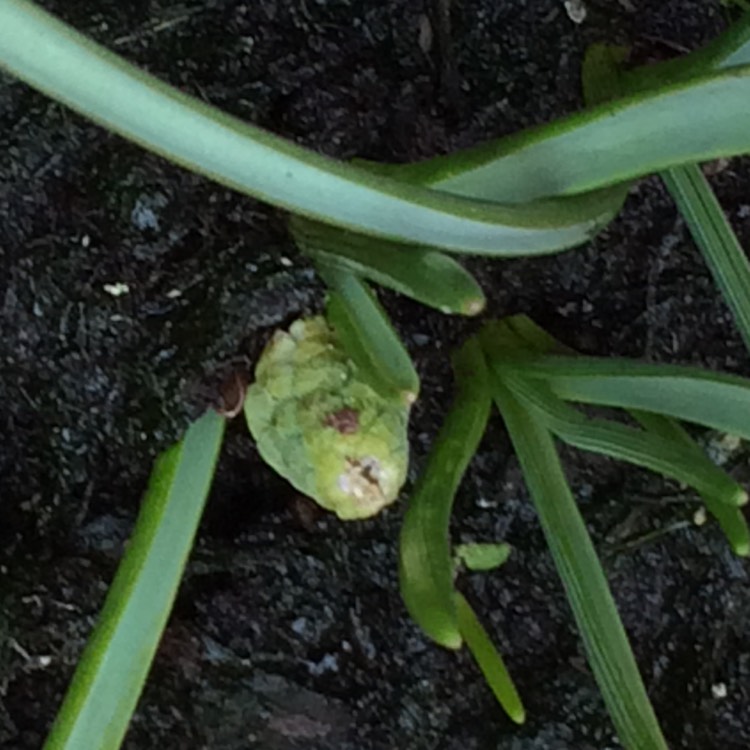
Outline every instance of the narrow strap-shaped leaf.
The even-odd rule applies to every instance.
[[[528,358],[532,355],[553,352],[565,354],[575,354],[554,339],[526,316],[518,315],[486,324],[483,330],[482,341],[485,350],[489,352],[495,362],[504,362],[507,368],[509,361],[519,356]],[[630,410],[631,415],[647,430],[671,445],[681,445],[693,454],[693,463],[702,466],[706,475],[718,470],[681,425],[673,419],[653,412]],[[736,554],[744,556],[750,554],[750,531],[741,511],[716,495],[716,488],[709,494],[700,493],[707,508],[717,520]]]
[[[495,361],[499,363],[507,360],[515,368],[518,359],[522,362],[532,361],[542,354],[556,354],[576,356],[577,353],[557,340],[523,313],[497,320],[488,321],[482,328],[481,337],[483,350]]]
[[[120,746],[141,691],[172,606],[193,541],[212,479],[226,421],[211,410],[190,427],[182,441],[157,459],[135,528],[106,599],[98,621],[79,663],[61,709],[45,745],[45,750],[115,750]]]
[[[750,264],[710,185],[697,165],[691,164],[666,170],[661,174],[710,270],[735,318],[746,345],[750,350]],[[622,70],[621,65],[626,55],[624,48],[607,45],[593,45],[587,51],[583,69],[584,92],[587,103],[598,103],[618,95],[643,82],[636,74],[635,78]],[[736,28],[732,35],[722,39],[722,44],[700,58],[707,67],[730,67],[746,57],[750,58],[750,16]]]
[[[683,56],[653,64],[645,65],[629,70],[623,70],[621,80],[622,88],[632,93],[662,87],[668,82],[684,81],[703,74],[706,70],[725,68],[750,64],[750,12],[701,49]]]
[[[723,46],[718,44],[714,64],[710,64],[705,67],[725,68],[741,66],[750,64],[750,13],[746,8],[745,14],[722,36]]]
[[[656,413],[639,410],[628,410],[629,415],[645,429],[671,442],[681,443],[694,452],[696,456],[702,456],[704,460],[709,460],[682,425],[674,419]]]
[[[576,193],[584,189],[582,183],[591,181],[593,175],[579,174],[571,168],[576,157],[565,152],[570,148],[566,141],[573,135],[572,147],[584,151],[577,170],[592,173],[601,165],[608,174],[604,183],[598,178],[597,185],[616,180],[612,163],[633,158],[630,168],[636,176],[655,171],[637,163],[634,148],[618,153],[620,146],[616,141],[600,152],[596,145],[610,127],[606,119],[600,123],[595,116],[602,109],[594,107],[578,115],[475,147],[469,151],[459,152],[408,165],[368,165],[374,172],[471,196],[489,197],[506,202],[520,202],[548,195]],[[675,59],[618,72],[619,86],[611,95],[634,95],[650,91],[655,94],[669,86],[684,84],[714,69],[750,65],[750,13],[699,51]],[[685,142],[679,126],[660,131],[654,127],[646,136]],[[637,131],[656,122],[635,112],[630,128],[637,139]],[[674,164],[713,158],[694,151],[692,156],[675,159]],[[666,153],[661,144],[653,142],[655,153]],[[610,96],[600,97],[594,103],[599,104]],[[644,143],[644,152],[652,146]],[[586,151],[589,137],[591,149]],[[664,102],[669,109],[673,104]]]
[[[750,263],[712,189],[698,166],[689,165],[666,170],[661,176],[686,222],[695,241],[701,252],[735,319],[746,346],[750,351]]]
[[[523,314],[485,324],[482,336],[483,345],[496,362],[504,362],[508,367],[508,362],[519,356],[528,358],[532,355],[552,352],[575,355]],[[718,470],[681,425],[674,420],[657,413],[631,409],[630,413],[646,429],[672,445],[682,445],[694,455],[693,462],[697,465],[702,465],[705,473]],[[710,494],[700,493],[707,508],[717,520],[736,554],[744,556],[750,554],[750,530],[742,512],[717,496],[715,488]]]
[[[552,195],[568,195],[593,190],[686,163],[745,153],[750,149],[750,133],[743,125],[750,117],[750,97],[746,88],[750,80],[747,65],[688,79],[672,86],[625,96],[559,120],[549,125],[420,164],[403,168],[403,178],[460,195],[481,197],[493,201],[528,201]]]
[[[633,157],[631,178],[654,170],[636,168],[635,148],[614,141],[608,153],[596,153],[599,139],[618,129],[607,124],[601,134],[594,120],[584,125],[587,115],[582,113],[579,122],[573,123],[571,118],[537,130],[526,131],[502,140],[480,145],[468,153],[453,154],[399,169],[403,177],[467,195],[481,195],[504,201],[533,199],[543,195],[567,194],[582,191],[581,182],[591,181],[591,177],[575,173],[569,150],[581,147],[585,150],[587,141],[576,142],[576,136],[590,136],[588,160],[585,155],[576,169],[593,173],[602,161]],[[662,90],[669,85],[680,85],[705,75],[708,71],[750,64],[750,13],[703,49],[681,58],[628,70],[617,71],[617,87],[608,94],[601,89],[612,86],[611,75],[604,81],[597,81],[597,65],[587,66],[585,84],[587,103],[598,105],[610,98],[629,96]],[[643,135],[652,142],[644,145],[644,152],[652,146],[663,157],[669,151],[656,141],[671,137],[681,145],[685,143],[681,133],[672,128],[655,134],[655,119],[640,121],[637,115],[631,124],[631,135],[636,136],[642,126],[649,130]],[[622,59],[623,50],[608,46],[605,53],[610,59],[605,66],[611,69],[616,57]],[[675,160],[672,164],[706,160],[695,155]],[[610,182],[615,182],[613,166],[606,166]],[[573,138],[565,130],[566,123],[570,128]],[[676,142],[670,148],[680,148]],[[607,184],[597,180],[596,185]],[[555,169],[551,175],[545,171]]]
[[[460,632],[497,700],[508,715],[516,724],[525,723],[525,710],[519,695],[502,657],[471,607],[462,594],[456,592],[456,608]]]
[[[4,0],[0,5],[0,63],[21,78],[104,125],[181,164],[239,190],[303,214],[366,233],[458,251],[506,255],[546,253],[583,243],[614,216],[625,194],[625,188],[594,189],[681,163],[746,152],[750,147],[750,133],[740,125],[750,113],[750,70],[744,67],[598,107],[549,126],[451,157],[426,169],[416,168],[415,182],[435,185],[440,190],[427,190],[354,166],[335,162],[230,117],[163,84],[91,42],[25,0]],[[588,192],[585,196],[510,206],[539,197]]]
[[[339,267],[399,292],[445,313],[475,315],[483,310],[485,303],[484,294],[473,276],[452,258],[442,253],[422,247],[405,245],[350,232],[299,217],[292,216],[289,223],[290,229],[297,244],[305,252],[331,266]]]
[[[508,358],[503,365],[522,375],[545,380],[556,395],[566,400],[660,413],[683,421],[695,423],[750,440],[750,380],[725,373],[716,373],[696,367],[645,363],[616,358],[602,358],[583,356],[572,357],[553,355],[540,355],[533,357]]]
[[[658,434],[604,419],[588,418],[556,396],[545,383],[523,378],[496,367],[496,372],[528,409],[536,410],[543,421],[553,433],[565,442],[575,447],[630,462],[691,486],[702,494],[711,496],[735,508],[746,503],[748,498],[743,488],[718,467],[709,461],[696,461],[694,451],[685,447],[683,443],[664,439]]]
[[[462,477],[481,440],[490,412],[491,402],[482,352],[476,340],[470,339],[454,358],[457,393],[428,458],[427,464],[410,499],[400,534],[399,553],[400,588],[402,597],[411,616],[427,635],[442,646],[455,649],[461,646],[462,641],[455,601],[453,582],[453,563],[449,539],[449,523],[454,497]]]
[[[750,556],[750,530],[743,514],[739,509],[733,508],[712,493],[708,494],[700,493],[707,509],[715,518],[730,544],[735,554],[742,556]],[[682,426],[674,420],[655,413],[634,410],[630,413],[644,428],[674,443],[680,443],[693,452],[696,462],[709,462],[708,458]]]
[[[620,206],[619,196],[608,191],[571,199],[554,199],[538,204],[503,206],[484,199],[474,200],[397,181],[356,166],[334,161],[222,112],[163,83],[101,47],[26,0],[0,1],[0,65],[30,84],[104,126],[180,164],[235,189],[293,211],[365,233],[459,251],[495,254],[547,253],[583,243],[611,219]]]
[[[330,288],[326,310],[327,320],[336,332],[346,352],[358,367],[361,377],[381,393],[399,395],[407,404],[415,401],[419,392],[419,378],[409,355],[385,312],[376,297],[363,282],[350,272],[320,262],[318,266],[319,272]]]
[[[513,207],[485,203],[488,199],[513,203],[548,195],[580,192],[678,163],[743,152],[750,137],[737,139],[735,124],[742,121],[749,77],[745,69],[716,79],[692,80],[671,89],[636,97],[610,108],[598,108],[553,125],[440,162],[436,167],[417,168],[416,181],[440,186],[441,192],[425,191],[350,165],[339,164],[239,121],[182,94],[120,60],[24,0],[5,0],[0,6],[0,63],[20,77],[105,125],[170,158],[230,186],[310,216],[369,233],[462,251],[508,255],[550,252],[584,242],[615,214],[625,193],[621,187],[564,201]],[[479,197],[483,203],[461,201],[441,191]],[[708,113],[719,113],[720,122],[698,121]]]
[[[492,386],[495,399],[505,421],[558,572],[564,584],[573,613],[584,641],[589,661],[622,744],[626,750],[668,750],[649,700],[599,560],[568,485],[550,433],[534,413],[524,408],[509,389],[498,378],[492,378]]]

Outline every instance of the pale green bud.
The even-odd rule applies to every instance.
[[[247,392],[244,408],[247,421],[262,458],[299,490],[345,520],[367,518],[395,500],[406,476],[408,457],[407,429],[409,408],[398,399],[382,396],[362,380],[356,367],[340,346],[333,331],[322,317],[297,320],[287,332],[277,331],[263,352],[256,366],[255,381]]]

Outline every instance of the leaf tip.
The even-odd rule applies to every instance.
[[[461,635],[457,630],[452,632],[446,632],[441,635],[440,639],[435,639],[437,643],[445,648],[456,651],[462,648],[463,644],[463,639]]]
[[[486,303],[486,299],[483,297],[477,297],[467,300],[462,309],[463,313],[468,316],[475,316],[481,313],[485,309]]]

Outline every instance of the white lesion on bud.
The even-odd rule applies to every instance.
[[[337,481],[338,488],[356,501],[361,506],[381,507],[386,504],[387,500],[383,484],[386,477],[381,462],[373,456],[364,456],[357,458],[346,458],[344,471],[338,476]]]
[[[295,321],[286,332],[277,332],[262,353],[255,370],[255,382],[249,387],[245,403],[246,418],[262,457],[299,490],[345,521],[372,517],[395,500],[404,481],[408,459],[407,425],[410,405],[395,396],[381,394],[372,388],[340,345],[335,333],[321,317]]]

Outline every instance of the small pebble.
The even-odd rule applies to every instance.
[[[123,295],[128,294],[130,291],[128,284],[121,282],[116,282],[111,284],[104,284],[103,287],[104,291],[114,297],[119,297]]]
[[[581,24],[587,18],[587,9],[583,1],[584,0],[565,0],[564,5],[567,14],[571,21],[576,24]]]

